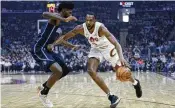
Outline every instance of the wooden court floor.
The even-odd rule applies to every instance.
[[[132,87],[131,83],[122,83],[115,80],[115,73],[105,72],[107,73],[99,73],[105,81],[113,93],[121,97],[121,100],[117,108],[175,108],[175,80],[169,78],[155,73],[149,72],[150,73],[142,72],[135,72],[134,75],[136,78],[140,79],[143,91],[143,97],[139,99],[135,96],[135,92],[133,87]],[[87,73],[82,74],[69,75],[59,81],[55,85],[50,91],[48,97],[53,103],[55,108],[109,108],[110,103],[109,102],[106,95],[99,88],[91,79]],[[36,88],[39,84],[43,82],[47,79],[49,75],[3,75],[0,77],[11,77],[14,79],[26,79],[28,83],[20,84],[6,84],[1,85],[1,108],[44,108],[40,102],[37,95]]]

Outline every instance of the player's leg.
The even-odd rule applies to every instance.
[[[88,72],[91,77],[102,90],[107,94],[111,93],[110,92],[110,91],[107,86],[103,80],[97,73],[97,71],[96,73],[99,64],[99,60],[95,58],[91,57],[93,58],[89,58],[88,61]]]
[[[119,61],[119,57],[117,52],[116,49],[112,48],[114,49],[110,48],[113,50],[108,50],[108,49],[102,53],[105,59],[111,63],[115,72],[118,72],[118,68],[122,66],[121,62]],[[131,71],[125,71],[129,73],[124,73],[127,74],[131,76],[120,76],[118,77],[119,81],[121,79],[127,79],[125,78],[120,78],[123,77],[130,77],[128,81],[130,81],[133,85],[136,91],[136,95],[139,99],[142,95],[142,92],[139,80],[135,79],[132,75],[133,74],[129,74],[131,73]]]
[[[54,58],[54,53],[46,52],[48,51],[44,51],[42,52],[37,52],[37,54],[35,53],[33,53],[33,57],[36,58],[36,59],[39,63],[42,68],[47,71],[52,71],[52,75],[49,78],[45,83],[38,87],[38,90],[39,98],[45,107],[53,107],[53,105],[51,101],[47,98],[47,93],[48,95],[49,91],[51,88],[55,83],[55,82],[65,75],[67,72],[68,74],[67,67],[65,70],[65,66],[62,65],[64,64],[59,64],[58,60]],[[41,53],[44,53],[45,56],[41,56],[44,55]],[[48,56],[45,58],[43,57]],[[42,57],[44,58],[41,58]]]
[[[65,63],[59,59],[59,60],[55,58],[55,61],[57,61],[50,66],[50,70],[52,71],[52,74],[49,78],[45,83],[38,87],[39,91],[39,95],[40,99],[44,106],[49,107],[53,107],[53,106],[52,102],[48,99],[47,100],[47,95],[52,86],[57,82],[55,81],[57,81],[68,74],[69,72],[69,70]]]
[[[47,95],[49,91],[56,82],[56,81],[60,79],[62,75],[62,67],[56,62],[52,64],[51,64],[49,68],[52,72],[52,74],[49,78],[43,85],[44,89],[40,92],[42,93],[40,94]]]
[[[136,96],[139,98],[142,96],[142,89],[141,89],[140,81],[138,79],[136,79],[132,76],[132,74],[130,74],[131,76],[130,76],[130,79],[128,81],[130,81],[134,87],[134,88],[136,92]],[[118,68],[115,67],[120,67],[117,65],[114,67],[114,70],[115,72],[118,72]],[[121,78],[121,77],[126,77],[126,76],[120,76],[119,80],[120,80],[120,78],[122,79],[125,79],[125,78]],[[126,72],[130,72],[130,71],[126,71]],[[125,74],[127,74],[125,73]],[[128,77],[128,76],[127,77]]]
[[[49,108],[53,107],[53,105],[51,101],[47,98],[47,94],[48,94],[50,88],[46,86],[47,82],[45,82],[45,83],[37,88],[38,92],[38,95],[40,100],[44,106]],[[40,65],[40,67],[44,69],[45,70],[47,70],[49,62],[50,64],[51,62],[46,60],[39,57],[41,53],[41,52],[36,54],[36,52],[32,51],[31,52],[31,53],[36,62]]]
[[[99,64],[99,60],[93,57],[92,57],[88,59],[88,72],[91,77],[100,88],[107,94],[108,98],[111,102],[111,107],[113,108],[114,107],[119,103],[120,99],[116,96],[111,94],[109,89],[102,78],[97,74],[97,71],[96,73]]]
[[[43,94],[44,93],[47,95],[50,89],[56,82],[57,81],[61,79],[61,78],[65,76],[70,72],[67,66],[64,62],[59,56],[58,54],[53,53],[52,56],[54,59],[55,61],[56,62],[51,65],[50,66],[49,68],[52,72],[52,74],[49,78],[43,85],[45,88],[45,90],[43,90]]]
[[[47,98],[47,96],[49,92],[49,91],[53,85],[54,85],[56,81],[60,79],[62,74],[62,70],[61,66],[57,63],[56,62],[54,63],[50,66],[50,70],[52,71],[52,74],[49,78],[45,83],[38,87],[38,90],[39,98],[42,103],[45,107],[49,107],[49,108],[53,107],[53,105],[51,101]]]

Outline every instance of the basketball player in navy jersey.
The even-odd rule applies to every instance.
[[[72,16],[72,11],[74,7],[74,4],[71,2],[61,2],[57,8],[57,12],[52,13],[50,12],[45,12],[43,13],[43,17],[49,19],[49,20],[46,27],[44,31],[41,35],[40,37],[41,37],[34,46],[33,51],[32,49],[32,54],[37,63],[41,65],[46,71],[48,70],[52,71],[52,74],[46,82],[40,86],[38,88],[39,97],[43,105],[48,108],[53,107],[53,106],[52,102],[48,99],[47,100],[47,95],[52,86],[54,85],[56,81],[57,81],[69,73],[69,70],[65,64],[58,55],[53,52],[49,52],[47,49],[47,45],[53,43],[56,38],[56,31],[59,27],[60,22],[66,22],[75,21],[77,20],[76,17]],[[70,44],[65,41],[61,43],[66,46],[71,48],[76,49],[77,46]]]
[[[124,65],[127,67],[129,67],[129,65],[126,61],[123,56],[122,49],[120,45],[112,33],[110,33],[103,23],[97,22],[93,13],[86,15],[86,22],[82,24],[77,26],[72,30],[66,34],[62,36],[57,40],[53,43],[48,45],[48,49],[51,50],[54,46],[59,44],[60,42],[64,40],[64,41],[69,39],[79,34],[87,38],[90,44],[91,44],[91,48],[90,52],[88,56],[88,65],[87,63],[88,68],[87,70],[92,79],[96,82],[96,83],[107,95],[111,103],[110,107],[113,108],[115,108],[119,102],[120,100],[120,98],[119,97],[112,94],[107,86],[101,77],[96,73],[99,64],[102,60],[103,58],[112,64],[113,69],[117,72],[119,68],[120,67]],[[131,74],[129,74],[130,76],[127,81],[130,81],[135,89],[136,93],[136,95],[139,99],[142,95],[142,91],[139,80],[136,79],[131,76]],[[118,77],[117,75],[118,80],[123,81],[121,80],[127,76],[125,76],[119,75]],[[130,73],[128,70],[126,73]]]

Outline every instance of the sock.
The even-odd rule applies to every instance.
[[[110,92],[108,94],[107,92],[107,97],[108,97],[113,94]]]
[[[47,82],[47,81],[41,85],[43,85],[44,88],[46,86]]]
[[[134,81],[133,85],[137,85],[138,81],[137,83],[137,80],[134,79]]]
[[[41,92],[42,95],[47,95],[50,89],[50,88],[45,85],[43,90]]]

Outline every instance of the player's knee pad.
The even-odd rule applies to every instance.
[[[70,71],[70,70],[65,63],[60,63],[60,65],[62,68],[62,74],[61,78],[67,75]]]
[[[66,66],[62,67],[63,70],[62,77],[66,76],[70,71],[68,67]]]

